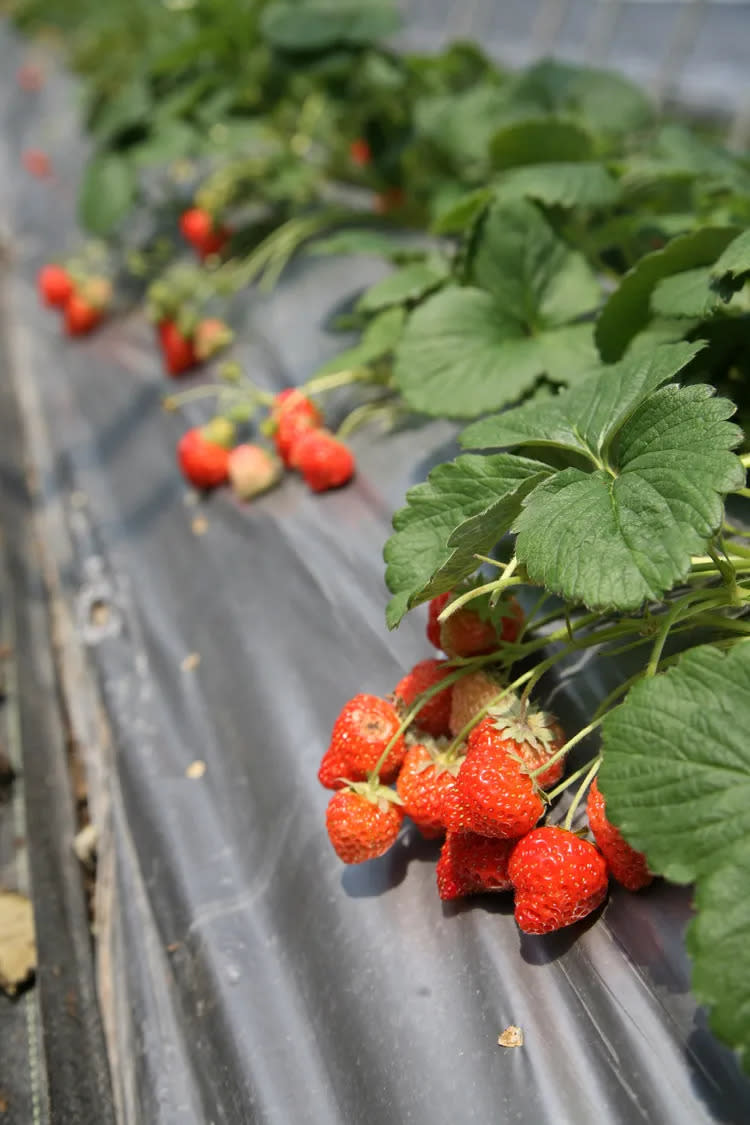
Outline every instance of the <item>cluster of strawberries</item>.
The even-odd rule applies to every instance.
[[[355,460],[349,448],[322,427],[323,418],[316,405],[299,390],[288,388],[275,396],[265,428],[274,442],[276,453],[260,445],[244,443],[235,446],[236,428],[228,418],[216,418],[206,426],[192,429],[182,436],[177,448],[178,462],[187,480],[197,488],[208,489],[228,482],[236,494],[246,500],[266,491],[278,482],[285,467],[299,471],[312,492],[321,492],[341,486],[350,480],[355,470]]]
[[[226,323],[217,318],[206,318],[198,321],[194,327],[185,327],[175,319],[168,317],[157,322],[157,333],[165,369],[170,376],[175,378],[189,371],[230,345],[233,339],[233,332]]]
[[[395,842],[406,814],[425,837],[444,839],[437,867],[437,887],[443,901],[483,892],[513,890],[517,923],[525,933],[546,933],[576,922],[597,908],[606,897],[609,873],[632,891],[646,885],[652,878],[643,856],[632,849],[606,817],[603,798],[594,781],[588,793],[588,820],[596,845],[576,832],[550,824],[537,827],[548,806],[544,790],[556,786],[564,772],[565,735],[554,717],[524,705],[508,691],[490,665],[452,665],[450,658],[490,654],[518,637],[524,617],[514,598],[507,600],[501,620],[465,606],[440,624],[438,617],[452,595],[446,594],[430,602],[428,639],[450,659],[422,660],[400,681],[389,700],[362,693],[346,704],[336,721],[318,773],[321,784],[337,791],[329,803],[326,820],[330,841],[344,863],[358,863],[384,854]]]
[[[112,301],[112,284],[106,277],[98,276],[80,278],[61,265],[49,262],[38,272],[37,287],[41,301],[46,306],[60,309],[63,314],[63,322],[68,335],[75,336],[88,334],[99,324]]]

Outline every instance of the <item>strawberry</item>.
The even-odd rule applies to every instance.
[[[37,149],[28,149],[23,152],[21,158],[23,166],[29,173],[37,178],[43,179],[51,176],[52,172],[51,162],[47,154],[41,150]]]
[[[206,360],[231,344],[234,334],[227,324],[217,318],[210,318],[202,320],[197,326],[193,338],[195,354],[199,360]]]
[[[468,741],[469,750],[486,745],[501,749],[510,754],[530,773],[541,767],[561,748],[565,741],[565,735],[556,719],[547,713],[526,708],[525,712],[518,700],[514,699],[505,706],[490,710],[489,714],[470,733]],[[560,780],[564,771],[564,759],[560,758],[534,779],[540,788],[550,787]]]
[[[372,160],[372,155],[370,146],[366,140],[360,137],[352,141],[349,148],[350,158],[353,164],[359,167],[364,167],[370,164]]]
[[[279,479],[281,472],[281,466],[277,459],[267,450],[257,445],[243,443],[232,450],[229,455],[228,472],[230,483],[234,492],[242,499],[248,500],[272,487]]]
[[[488,720],[484,720],[471,734],[466,757],[457,776],[457,795],[464,828],[486,836],[513,838],[522,836],[532,829],[544,812],[544,804],[522,763],[497,734],[487,729]]]
[[[463,676],[453,686],[449,724],[450,733],[455,736],[459,735],[478,713],[492,704],[500,711],[510,706],[513,698],[512,694],[506,696],[495,705],[494,702],[505,687],[500,675],[486,669],[481,669]]]
[[[442,812],[446,791],[454,787],[461,760],[455,757],[448,759],[446,755],[441,753],[438,745],[430,740],[413,745],[407,752],[396,783],[397,791],[403,802],[405,810],[426,838],[436,838],[444,835],[445,829]]]
[[[18,84],[23,90],[32,92],[40,89],[44,83],[44,73],[41,68],[30,62],[26,62],[20,66],[16,74],[16,79]]]
[[[182,473],[191,484],[200,489],[212,488],[225,482],[228,475],[229,453],[224,446],[207,440],[200,428],[193,428],[184,434],[177,445],[177,456]]]
[[[450,600],[452,596],[451,592],[446,592],[431,599],[428,608],[428,622],[426,631],[428,639],[436,649],[441,650],[441,626],[438,620],[439,615]]]
[[[615,879],[629,890],[635,891],[649,885],[653,879],[644,855],[634,850],[624,839],[618,829],[607,820],[605,802],[595,778],[588,793],[587,808],[588,821],[597,845],[604,856],[610,872]]]
[[[88,334],[98,325],[102,318],[102,311],[74,292],[68,299],[65,305],[64,312],[65,329],[68,335],[74,336]]]
[[[55,307],[64,307],[74,292],[74,283],[67,270],[57,264],[46,264],[39,272],[37,279],[37,287],[41,298],[44,304]]]
[[[220,253],[226,244],[230,236],[228,229],[216,224],[213,216],[205,210],[200,208],[193,208],[184,212],[180,219],[180,228],[183,235],[191,244],[202,259],[211,255]]]
[[[406,715],[418,696],[439,682],[452,671],[445,663],[434,659],[419,661],[399,682],[394,691],[394,701],[398,711]],[[449,722],[451,707],[452,687],[449,686],[436,694],[423,705],[414,720],[416,726],[430,734],[437,737],[447,735],[449,731]]]
[[[308,487],[314,492],[321,492],[342,486],[350,480],[355,471],[355,461],[353,455],[347,446],[325,430],[311,430],[300,438],[293,448],[290,456],[291,462],[302,474]]]
[[[275,396],[267,430],[272,433],[277,450],[285,465],[291,468],[291,456],[293,448],[300,438],[311,429],[319,428],[324,420],[316,405],[300,391],[296,388],[288,388]]]
[[[385,214],[401,208],[405,205],[406,200],[406,196],[403,188],[396,186],[388,188],[383,192],[376,195],[373,202],[373,208],[376,213]]]
[[[333,727],[330,744],[321,764],[319,779],[327,788],[337,787],[329,783],[333,771],[333,778],[343,776],[354,781],[364,781],[375,766],[386,746],[399,729],[400,719],[394,707],[387,701],[372,695],[363,693],[357,695],[344,706]],[[380,779],[387,784],[395,780],[406,753],[406,746],[402,735],[398,735],[380,771]]]
[[[158,331],[165,368],[170,376],[178,376],[196,365],[198,360],[191,338],[183,334],[173,320],[162,320],[158,326]]]
[[[337,793],[330,800],[326,814],[326,825],[329,838],[339,858],[347,864],[356,864],[383,855],[395,842],[405,815],[394,792],[382,786],[374,787],[368,784],[351,785]]]
[[[508,862],[515,845],[513,841],[487,838],[470,832],[463,833],[449,831],[444,842],[436,870],[438,890],[441,899],[445,901],[476,893],[511,890],[511,884],[508,874]]]
[[[606,897],[608,881],[606,861],[594,845],[565,829],[554,826],[545,826],[532,830],[518,842],[511,855],[508,871],[515,893],[515,918],[521,930],[531,934],[543,934],[559,929],[582,919],[598,907]]]

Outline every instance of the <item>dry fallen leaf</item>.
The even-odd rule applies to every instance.
[[[197,535],[201,535],[205,534],[208,528],[208,522],[203,516],[196,516],[193,520],[191,525],[193,534]]]
[[[28,898],[15,892],[0,891],[0,988],[10,995],[15,995],[21,985],[26,982],[36,969],[37,959],[32,905]]]
[[[196,652],[191,652],[184,657],[181,663],[181,669],[184,671],[191,671],[197,668],[200,663],[200,654]]]
[[[510,1025],[502,1032],[498,1039],[498,1044],[503,1047],[507,1048],[520,1047],[524,1045],[524,1039],[522,1029],[514,1025]]]
[[[203,777],[206,771],[206,765],[204,761],[200,760],[194,760],[187,768],[185,772],[185,776],[190,779],[198,779]]]

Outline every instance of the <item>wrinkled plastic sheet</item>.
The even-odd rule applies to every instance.
[[[682,935],[690,916],[690,889],[657,884],[636,897],[614,888],[601,916],[546,938],[520,936],[507,895],[444,907],[434,888],[435,847],[408,831],[381,860],[345,870],[331,850],[322,826],[329,794],[318,787],[316,769],[337,711],[356,691],[388,692],[408,665],[427,654],[423,615],[413,614],[395,634],[385,632],[382,546],[404,491],[454,450],[454,431],[446,424],[415,425],[388,436],[363,431],[353,439],[359,470],[354,484],[338,492],[314,497],[297,478],[247,507],[224,491],[197,507],[189,503],[174,463],[174,444],[185,426],[204,417],[197,406],[181,418],[158,409],[165,388],[150,329],[137,313],[116,319],[86,341],[63,342],[55,317],[37,307],[34,272],[74,231],[74,196],[82,155],[69,84],[54,76],[38,96],[9,90],[17,49],[7,33],[0,41],[3,90],[0,204],[15,256],[7,291],[15,389],[25,417],[27,456],[37,479],[50,581],[61,599],[59,639],[69,712],[89,770],[91,812],[100,830],[97,936],[99,991],[118,1119],[131,1125],[387,1125],[410,1122],[654,1123],[744,1122],[750,1119],[750,1093],[731,1053],[716,1042],[691,995]],[[377,274],[372,262],[302,261],[271,297],[246,296],[233,311],[240,357],[267,388],[299,383],[341,344],[323,328],[330,314]],[[551,703],[571,730],[583,721],[612,680],[581,661],[550,691]],[[42,144],[55,165],[54,185],[22,177],[20,149]],[[500,1049],[497,1036],[509,1023],[522,1027],[524,1047]],[[202,777],[186,776],[195,761],[206,764]],[[206,519],[205,534],[194,534],[196,514]]]

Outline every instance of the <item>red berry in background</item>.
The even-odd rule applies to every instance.
[[[280,463],[269,451],[260,446],[248,443],[244,443],[237,446],[230,452],[228,470],[229,479],[233,492],[242,499],[248,500],[270,489],[279,479],[281,472]]]
[[[54,264],[46,264],[39,272],[37,279],[37,286],[41,299],[46,305],[56,307],[63,307],[72,295],[74,290],[74,284],[68,272],[61,266]]]
[[[64,320],[66,332],[71,336],[85,335],[92,331],[100,322],[102,318],[102,311],[79,295],[74,292],[69,298],[64,307]]]
[[[400,727],[400,719],[391,702],[362,692],[349,701],[341,711],[333,727],[329,746],[323,758],[318,777],[326,788],[340,788],[335,779],[343,776],[352,781],[363,781],[374,768],[385,749]],[[387,784],[395,780],[407,750],[403,737],[398,735],[380,770],[380,780]]]
[[[373,208],[376,213],[385,214],[401,208],[405,205],[406,197],[404,190],[400,187],[390,187],[383,192],[376,195],[373,204]]]
[[[397,779],[396,787],[406,813],[415,823],[425,838],[438,838],[445,833],[445,825],[442,812],[447,791],[454,787],[456,775],[460,766],[460,758],[449,762],[434,743],[426,742],[412,745],[407,752]]]
[[[370,164],[372,160],[372,155],[370,146],[366,140],[360,137],[352,141],[350,145],[350,156],[352,163],[359,167],[364,167]]]
[[[517,843],[511,855],[508,871],[515,893],[515,918],[522,931],[532,934],[543,934],[559,929],[582,919],[598,907],[606,897],[608,882],[607,863],[594,845],[565,829],[553,826],[546,826],[532,830]]]
[[[441,639],[440,635],[441,627],[438,619],[439,615],[448,603],[452,596],[451,592],[447,592],[431,599],[428,608],[428,622],[426,631],[428,639],[436,649],[441,649]]]
[[[198,253],[201,258],[218,253],[222,250],[229,238],[229,232],[225,227],[216,224],[213,216],[202,208],[193,208],[184,212],[180,219],[180,229],[183,235]]]
[[[438,889],[441,900],[447,901],[476,893],[509,891],[512,887],[508,873],[508,864],[516,841],[488,838],[469,832],[455,832],[449,831],[442,848],[436,871]]]
[[[38,149],[28,149],[23,152],[21,157],[23,166],[29,173],[37,178],[48,178],[52,172],[52,168],[50,160],[46,153]]]
[[[44,85],[44,73],[42,69],[34,64],[28,62],[23,64],[18,70],[16,74],[16,79],[18,84],[23,90],[31,92],[39,90]]]
[[[180,469],[187,480],[197,488],[206,489],[215,487],[225,482],[228,476],[229,452],[224,446],[208,441],[199,428],[193,428],[185,433],[177,445],[177,456]]]
[[[217,318],[208,318],[203,320],[197,325],[193,338],[195,353],[199,360],[206,360],[231,344],[234,335],[230,327],[224,322]]]
[[[339,858],[347,864],[357,864],[383,855],[396,841],[404,816],[403,809],[386,795],[391,791],[380,789],[370,794],[358,789],[347,788],[340,791],[331,798],[326,813],[326,825],[329,838]]]
[[[173,376],[179,375],[195,366],[198,360],[191,337],[182,333],[175,321],[167,320],[161,322],[158,327],[158,331],[164,363],[167,373]]]
[[[631,847],[625,840],[617,828],[609,822],[606,816],[606,804],[595,779],[590,787],[587,803],[588,821],[596,842],[606,861],[610,872],[615,879],[629,890],[635,891],[649,885],[654,878],[648,867],[645,856]]]
[[[309,488],[316,493],[339,487],[347,483],[355,473],[355,459],[350,449],[326,430],[311,430],[300,438],[293,447],[290,456],[291,463],[299,470]]]
[[[452,670],[443,662],[433,659],[418,662],[399,682],[394,691],[394,701],[398,710],[404,714],[409,711],[418,696],[445,678]],[[414,721],[415,725],[424,731],[436,737],[448,735],[450,718],[452,694],[452,686],[437,693],[422,706]]]

